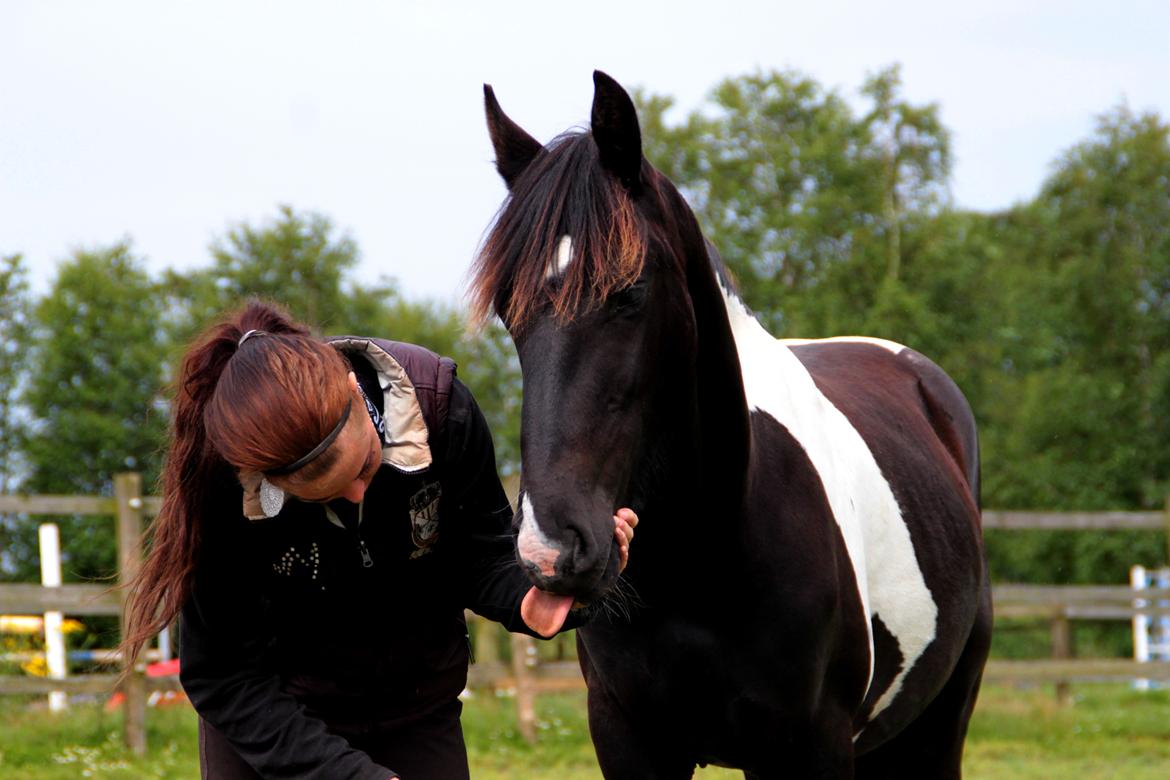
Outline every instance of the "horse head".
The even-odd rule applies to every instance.
[[[618,580],[619,558],[611,520],[616,507],[631,506],[645,519],[665,500],[664,484],[693,478],[700,459],[686,457],[700,447],[703,434],[697,413],[708,378],[703,372],[728,370],[710,363],[702,346],[711,333],[702,322],[719,302],[706,244],[693,215],[676,188],[643,158],[639,123],[631,97],[610,77],[597,71],[589,132],[566,132],[544,147],[503,113],[490,86],[484,86],[487,121],[499,171],[510,192],[478,257],[473,285],[474,306],[481,317],[495,312],[509,329],[517,348],[523,376],[521,491],[516,518],[519,558],[539,588],[590,602],[604,594]]]

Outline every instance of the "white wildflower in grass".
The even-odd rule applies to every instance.
[[[130,763],[121,757],[123,750],[118,735],[111,732],[99,747],[90,747],[75,745],[64,746],[59,752],[53,755],[53,761],[58,764],[77,765],[82,778],[100,777],[114,771],[130,769]]]

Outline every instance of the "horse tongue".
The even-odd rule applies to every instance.
[[[521,606],[521,616],[525,623],[537,633],[546,638],[553,636],[563,625],[574,602],[572,596],[557,596],[532,586],[523,598]]]

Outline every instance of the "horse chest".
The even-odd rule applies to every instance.
[[[615,642],[610,628],[587,627],[579,630],[591,660],[609,688],[638,708],[646,708],[697,722],[713,719],[722,720],[722,712],[727,702],[742,696],[745,691],[771,688],[769,665],[760,661],[763,649],[756,643],[718,626],[687,620],[666,619],[620,627],[621,642]]]

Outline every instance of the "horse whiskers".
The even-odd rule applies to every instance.
[[[488,571],[492,574],[498,574],[516,568],[518,564],[514,556],[502,556],[488,563]]]
[[[604,618],[612,622],[630,622],[635,611],[645,606],[633,585],[623,577],[619,577],[613,586],[597,601],[583,608],[583,616],[590,620]]]

